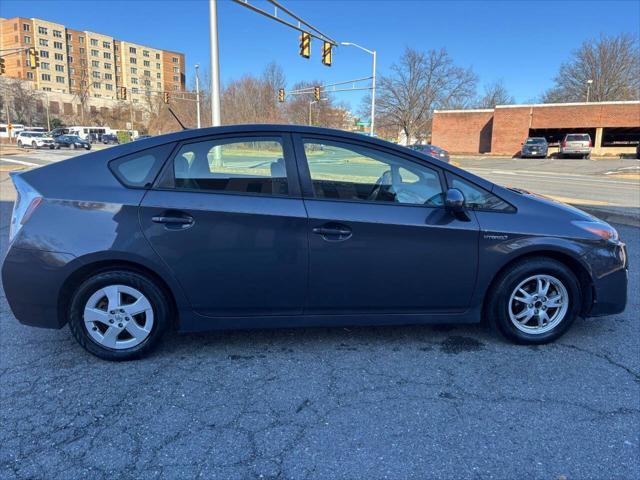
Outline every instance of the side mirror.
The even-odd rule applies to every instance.
[[[464,195],[460,189],[452,188],[446,191],[444,204],[447,211],[454,214],[459,214],[463,212],[465,207],[465,199]]]

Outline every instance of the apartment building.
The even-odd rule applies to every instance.
[[[34,82],[36,89],[61,93],[71,93],[82,96],[115,100],[119,98],[120,87],[126,87],[128,99],[137,104],[165,92],[183,91],[185,87],[185,58],[183,53],[167,51],[117,39],[105,34],[68,28],[63,25],[40,19],[17,17],[10,19],[0,19],[0,48],[4,51],[15,48],[18,52],[5,57],[6,76]],[[28,65],[26,49],[35,46],[39,55],[39,66],[34,70]]]

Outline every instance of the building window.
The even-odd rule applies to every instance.
[[[92,73],[92,77],[97,78],[99,79],[100,77],[100,72],[96,71],[93,71]]]
[[[83,58],[81,58],[80,62],[81,66],[85,66],[86,64],[86,60]]]
[[[161,89],[162,87],[162,86],[161,82],[157,82],[157,84],[156,84],[158,89]]]
[[[72,41],[72,34],[68,33],[66,34],[66,38],[68,42]]]
[[[132,84],[138,84],[138,79],[134,77],[130,79]]]
[[[81,47],[79,50],[81,55],[86,53],[84,52],[86,51],[85,48]]]
[[[57,53],[54,54],[55,60],[59,61],[63,61],[64,59],[63,54]]]
[[[40,62],[39,68],[46,70],[49,70],[50,66],[51,65],[47,62]]]
[[[41,74],[41,79],[44,81],[49,81],[51,80],[51,76],[48,74]],[[41,65],[42,67],[42,64]]]
[[[113,85],[111,84],[105,84],[105,89],[108,90],[112,91],[113,89]]]
[[[71,45],[67,45],[67,51],[68,53],[72,53],[73,51],[73,47]]]
[[[112,43],[104,41],[106,42],[103,42],[103,48],[108,49],[110,49],[111,48],[111,44]]]
[[[97,39],[91,39],[90,42],[91,46],[98,46],[99,43]]]
[[[104,75],[104,79],[108,80],[112,80],[113,79],[113,75],[110,73],[105,73]]]
[[[23,31],[27,32],[30,31],[30,25],[28,24],[23,24]]]
[[[156,78],[159,79],[161,79],[161,73],[159,72],[156,73]]]
[[[178,85],[173,85],[173,89],[174,91],[178,91],[179,89]]]
[[[179,61],[178,57],[172,57],[172,62],[174,63],[178,63]]]
[[[150,77],[150,72],[149,70],[145,70],[144,72],[144,76],[149,77]]]
[[[179,73],[180,71],[179,67],[173,67],[173,72],[175,73]]]
[[[63,45],[62,42],[60,42],[54,41],[54,48],[59,49],[63,49]]]
[[[49,58],[49,55],[48,51],[42,50],[41,49],[39,57],[40,56],[42,58]]]
[[[144,60],[143,63],[145,67],[150,67],[150,62],[148,60]]]
[[[64,66],[62,65],[55,65],[55,70],[59,72],[64,72]]]
[[[133,94],[137,94],[139,93],[139,89],[137,87],[133,87],[135,88],[132,88],[132,92]]]
[[[58,30],[53,30],[53,36],[57,38],[62,38],[62,32]]]
[[[51,88],[49,87],[43,87],[42,90],[50,92],[51,90]]]
[[[70,74],[73,75],[75,74],[75,70],[74,68],[70,68],[69,71]]]
[[[109,52],[104,52],[103,54],[103,58],[107,59],[111,59],[111,53]]]
[[[46,39],[39,39],[39,45],[42,46],[48,46],[48,40]]]
[[[137,62],[136,58],[132,57],[130,57],[130,63],[133,64],[137,64]]]
[[[137,68],[133,67],[131,67],[130,70],[131,74],[137,74]]]
[[[136,48],[134,47],[130,47],[129,49],[129,53],[132,54],[136,54]]]
[[[102,88],[101,87],[101,84],[98,82],[93,82],[93,88],[98,89]]]
[[[47,28],[40,26],[38,28],[38,33],[40,34],[47,35],[48,33],[48,32]]]
[[[145,86],[150,86],[151,84],[150,80],[145,80],[144,82]]]
[[[97,68],[101,67],[100,66],[100,62],[96,60],[92,60],[92,67]]]
[[[24,43],[26,44],[30,44],[31,42],[31,38],[28,36],[24,36]]]
[[[26,74],[26,78],[30,80],[33,80],[34,77],[33,72],[29,71]]]
[[[112,68],[112,64],[108,63],[104,63],[104,68],[110,70]]]
[[[149,57],[149,51],[147,50],[143,50],[143,56],[145,57]]]
[[[75,79],[71,79],[70,81],[70,85],[73,86],[75,86],[76,82],[75,83]]]
[[[160,63],[156,63],[156,67],[158,70],[161,69],[161,65]]]
[[[91,52],[91,56],[98,57],[99,57],[99,51],[94,49],[92,49]]]
[[[158,53],[157,52],[155,56],[156,60],[160,60],[160,54]]]
[[[84,40],[85,40],[83,36],[79,36],[79,38],[78,39],[80,44],[84,44]]]
[[[65,83],[65,77],[61,76],[56,76],[56,82],[59,83]]]
[[[173,80],[174,82],[178,82],[180,81],[179,76],[173,76]]]

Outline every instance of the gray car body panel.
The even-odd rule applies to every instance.
[[[613,300],[593,303],[594,315],[619,311],[626,299],[626,256],[623,244],[597,242],[571,221],[594,219],[579,210],[543,198],[502,188],[449,164],[386,142],[340,131],[294,126],[251,125],[186,131],[151,138],[88,154],[23,173],[23,178],[46,198],[11,244],[1,272],[7,298],[17,318],[25,324],[58,328],[66,323],[60,307],[64,289],[74,272],[91,265],[137,265],[162,279],[175,300],[181,330],[321,325],[479,322],[485,295],[494,277],[506,264],[524,255],[551,252],[573,259],[589,273],[597,301],[598,289]],[[450,172],[491,191],[517,208],[515,213],[469,211],[469,222],[456,221],[442,208],[325,201],[311,198],[304,192],[289,198],[257,198],[247,195],[183,192],[124,188],[107,167],[109,161],[143,149],[204,137],[255,132],[303,134],[360,143]],[[168,208],[193,211],[202,230],[188,241],[149,222],[154,214]],[[333,249],[308,231],[318,222],[351,223],[355,237]],[[351,279],[362,284],[354,293],[358,301],[348,305],[340,300]],[[231,290],[245,284],[257,297],[241,304],[241,294]],[[214,288],[223,288],[212,296],[229,308],[206,305],[207,294]],[[423,261],[414,269],[402,259],[404,254]],[[370,309],[365,304],[365,290],[371,290]],[[303,160],[296,150],[294,157],[299,169]],[[189,271],[200,271],[201,277],[189,278]],[[223,287],[225,274],[229,274],[229,288]],[[392,303],[398,295],[405,304]],[[210,273],[211,262],[220,262]],[[614,292],[623,288],[625,297]]]

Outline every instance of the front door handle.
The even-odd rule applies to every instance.
[[[332,222],[321,226],[312,228],[312,232],[321,236],[326,241],[332,242],[348,240],[352,235],[352,230],[348,226],[341,224]]]
[[[335,236],[345,236],[351,234],[351,230],[342,228],[318,227],[312,229],[312,232],[318,234],[322,235]]]
[[[173,224],[184,225],[188,225],[193,223],[193,217],[164,216],[154,216],[151,220],[155,223]]]

